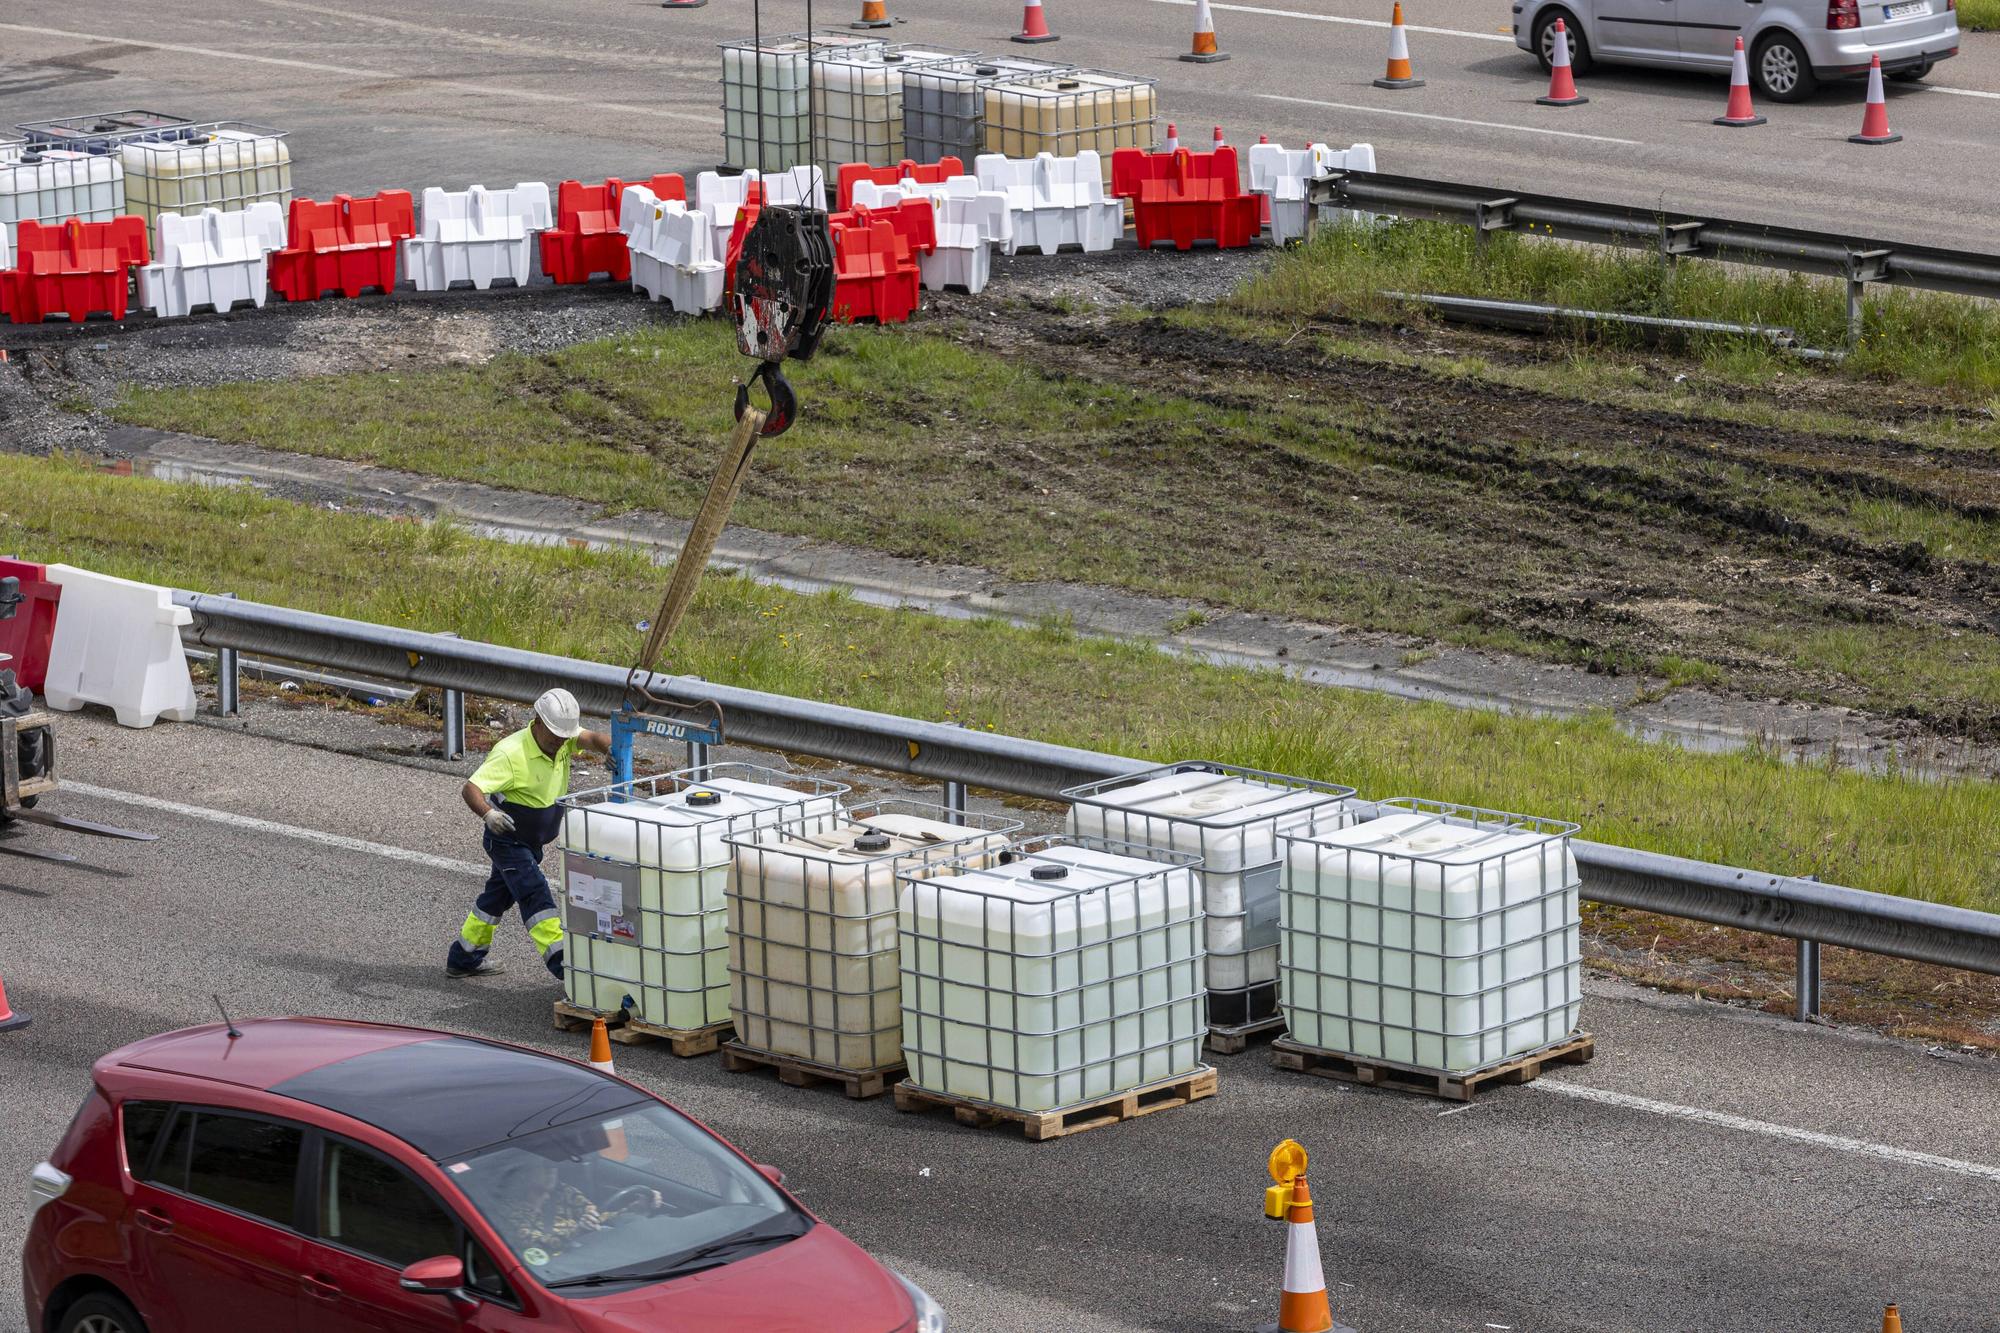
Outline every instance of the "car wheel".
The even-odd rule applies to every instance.
[[[1918,82],[1924,79],[1931,73],[1933,66],[1929,61],[1917,66],[1900,70],[1890,73],[1888,77],[1894,81],[1911,83]]]
[[[98,1292],[83,1296],[67,1308],[58,1327],[58,1333],[145,1333],[145,1324],[135,1310],[123,1299],[110,1293]]]
[[[1572,71],[1575,75],[1586,74],[1593,64],[1585,37],[1574,15],[1565,10],[1555,9],[1547,11],[1537,19],[1534,46],[1544,73],[1552,69],[1555,43],[1554,24],[1558,19],[1563,21],[1569,42]]]
[[[1785,33],[1776,33],[1760,42],[1751,64],[1752,79],[1760,96],[1782,103],[1803,102],[1817,90],[1819,82],[1812,69],[1809,58],[1798,40]]]

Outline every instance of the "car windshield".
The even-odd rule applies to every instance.
[[[803,1234],[813,1223],[761,1174],[692,1121],[659,1103],[641,1103],[607,1118],[581,1121],[534,1133],[444,1164],[447,1171],[532,1275],[544,1285],[587,1287],[663,1279],[749,1256]]]

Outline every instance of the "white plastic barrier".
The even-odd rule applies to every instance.
[[[262,201],[228,212],[210,207],[197,214],[161,213],[156,220],[156,261],[139,269],[139,305],[160,317],[183,317],[204,304],[224,313],[243,300],[262,308],[268,291],[268,254],[285,247],[286,221],[283,211],[275,201]]]
[[[627,186],[621,199],[620,228],[628,239],[633,289],[647,293],[653,301],[666,300],[676,312],[697,313],[720,307],[725,277],[722,256],[728,235],[717,236],[717,229],[707,213],[676,200],[661,201],[645,186]]]
[[[1306,195],[1306,182],[1334,170],[1375,171],[1375,158],[1371,144],[1356,144],[1345,150],[1336,150],[1317,142],[1301,150],[1288,150],[1277,144],[1260,144],[1249,147],[1250,191],[1270,197],[1271,240],[1279,246],[1309,236],[1311,222]],[[1319,209],[1317,222],[1331,224],[1347,218],[1363,218],[1373,216],[1327,206]]]
[[[469,282],[476,290],[487,290],[497,280],[508,279],[523,287],[534,277],[536,234],[552,226],[550,195],[545,182],[522,182],[510,189],[489,190],[479,184],[458,192],[428,187],[422,196],[421,234],[401,242],[403,275],[421,292],[445,291],[455,283]]]
[[[737,213],[746,201],[749,184],[760,180],[766,185],[765,198],[770,204],[796,206],[809,199],[810,207],[823,210],[826,206],[825,173],[816,167],[797,166],[783,172],[761,173],[753,169],[734,176],[702,171],[697,177],[694,207],[707,214],[716,227],[726,230],[733,229]]]
[[[1120,199],[1106,199],[1098,153],[1085,149],[1071,158],[1042,153],[1031,160],[1010,159],[993,153],[976,158],[976,175],[982,190],[1006,193],[1011,217],[1011,236],[1004,244],[1005,253],[1012,255],[1026,248],[1052,255],[1064,246],[1078,246],[1087,252],[1109,251],[1124,232],[1124,204]]]
[[[992,245],[1012,239],[1011,214],[1005,192],[978,190],[975,177],[961,176],[940,185],[921,185],[908,179],[888,187],[864,180],[856,183],[852,202],[861,207],[896,207],[909,198],[925,198],[933,205],[936,250],[918,256],[923,287],[939,291],[952,286],[977,295],[990,281]]]
[[[9,228],[4,222],[0,222],[0,272],[12,268]]]
[[[121,725],[144,729],[163,716],[174,721],[192,721],[196,715],[195,694],[178,629],[192,622],[190,610],[175,605],[170,589],[102,575],[64,565],[50,565],[46,577],[63,589],[51,645],[44,695],[50,708],[74,712],[89,702],[111,707]]]

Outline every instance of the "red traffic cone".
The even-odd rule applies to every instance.
[[[1179,57],[1183,61],[1198,63],[1212,63],[1229,59],[1227,54],[1219,50],[1209,0],[1196,0],[1196,18],[1191,51]]]
[[[1849,137],[1851,143],[1875,145],[1898,142],[1904,137],[1891,131],[1888,121],[1879,53],[1872,57],[1863,123],[1860,133]]]
[[[1027,44],[1046,43],[1060,39],[1048,29],[1041,0],[1026,0],[1022,31],[1010,39],[1015,42]]]
[[[1375,86],[1390,89],[1409,89],[1423,86],[1425,81],[1414,77],[1400,0],[1396,1],[1392,11],[1388,60],[1385,75],[1373,81]]]
[[[31,1021],[29,1016],[12,1011],[5,995],[4,984],[0,984],[0,1033],[26,1027]]]
[[[1220,149],[1226,146],[1222,127],[1218,126],[1214,126],[1213,133],[1212,150]]]
[[[1767,118],[1757,114],[1754,109],[1747,70],[1747,63],[1743,39],[1740,35],[1735,39],[1729,99],[1725,114],[1715,119],[1714,124],[1735,127],[1749,127],[1767,123]]]
[[[1167,127],[1166,135],[1162,152],[1170,154],[1178,149],[1180,145],[1178,138],[1176,125],[1170,122]]]
[[[861,19],[849,26],[859,29],[875,29],[891,27],[893,23],[886,10],[886,0],[863,0]]]
[[[1537,100],[1538,104],[1561,107],[1586,103],[1589,99],[1577,93],[1572,72],[1567,30],[1563,19],[1557,19],[1554,26],[1555,38],[1552,63],[1550,92]]]

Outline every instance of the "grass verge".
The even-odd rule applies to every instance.
[[[1975,31],[2000,31],[2000,0],[1958,0],[1958,21],[1963,29]]]
[[[2000,907],[1993,888],[2000,852],[2000,784],[1971,781],[1936,783],[1795,766],[1761,754],[1699,755],[1630,738],[1604,718],[1562,722],[1501,716],[1300,684],[1275,673],[1202,667],[1144,647],[1080,637],[1055,622],[1034,630],[873,609],[840,595],[805,597],[731,577],[709,577],[675,655],[674,668],[732,684],[1165,760],[1198,756],[1351,783],[1372,796],[1409,793],[1576,819],[1592,838],[1969,906]],[[632,657],[665,576],[637,554],[513,546],[472,537],[450,525],[396,521],[298,506],[247,491],[112,477],[65,461],[0,455],[0,489],[26,500],[0,516],[0,544],[28,559],[67,561],[109,573],[615,663]]]

